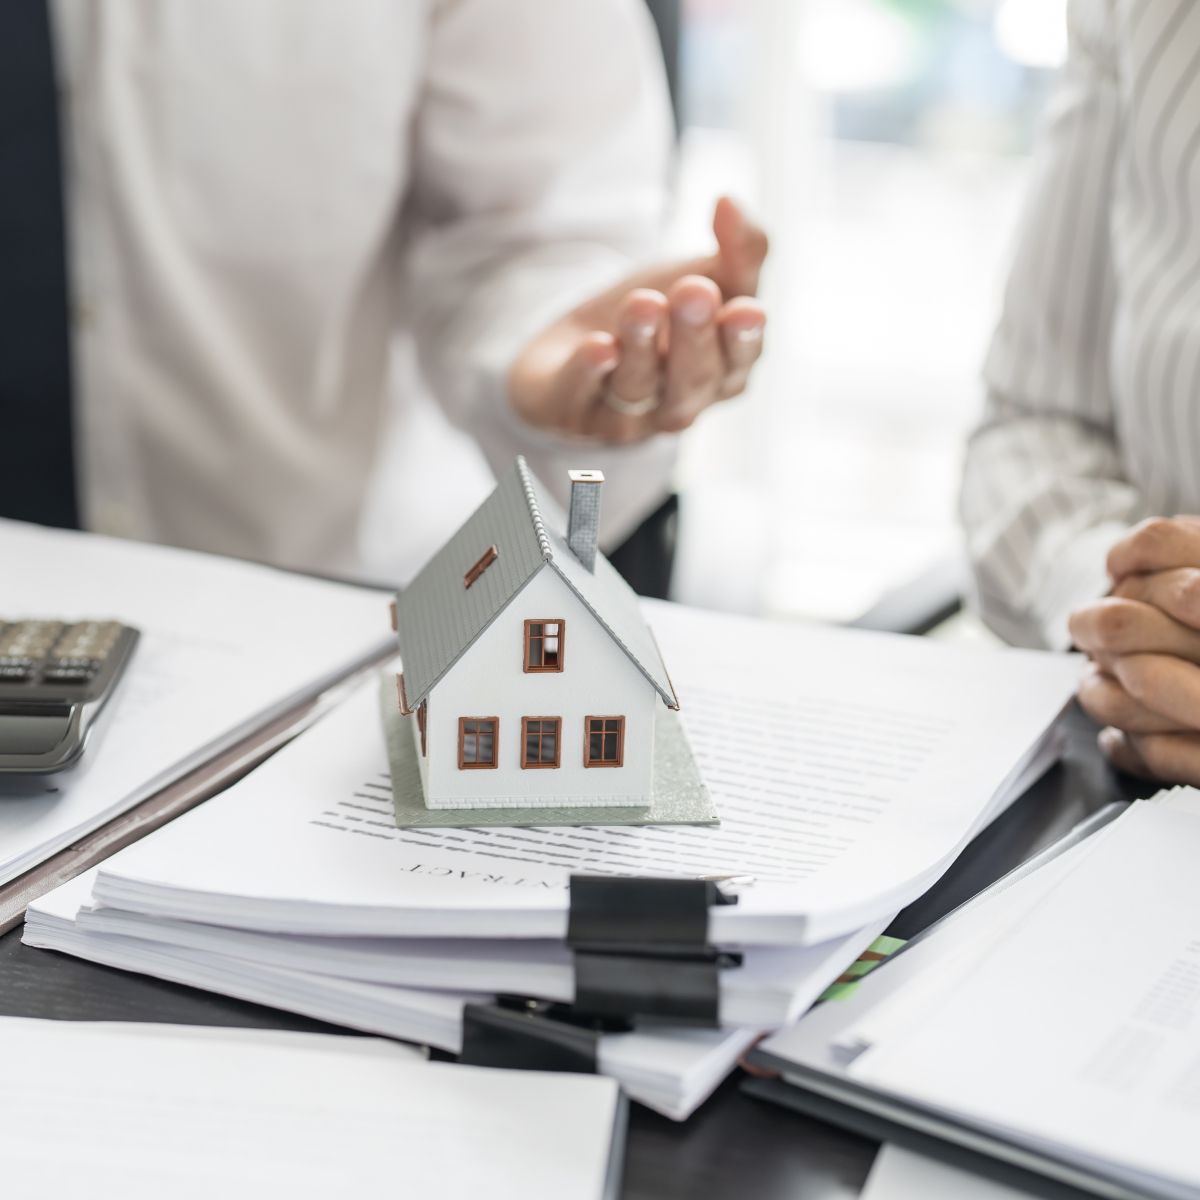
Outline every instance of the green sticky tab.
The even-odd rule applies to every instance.
[[[830,1001],[843,1000],[854,993],[862,979],[890,955],[894,953],[905,944],[904,939],[880,935],[863,953],[854,963],[850,964],[840,977],[819,997],[820,1001]]]
[[[836,983],[830,986],[820,997],[820,1001],[836,1001],[843,1000],[852,995],[858,986],[857,981],[848,983]]]
[[[843,974],[856,977],[862,977],[874,969],[881,960],[864,960],[860,959],[851,965]]]

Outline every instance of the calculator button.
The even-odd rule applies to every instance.
[[[42,677],[44,682],[53,683],[69,684],[74,685],[88,682],[95,673],[85,668],[73,667],[51,667],[44,671]]]

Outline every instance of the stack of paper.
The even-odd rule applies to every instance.
[[[599,1060],[638,1099],[674,1117],[684,1117],[716,1086],[757,1032],[793,1021],[858,956],[897,910],[935,879],[974,831],[1003,808],[1046,761],[1047,733],[1075,686],[1076,666],[1065,658],[1015,652],[966,652],[901,638],[764,624],[655,605],[648,610],[680,694],[697,757],[721,813],[722,827],[399,830],[394,825],[374,688],[367,687],[232,790],[111,859],[94,877],[61,890],[30,908],[26,942],[456,1050],[464,998],[508,991],[554,1000],[574,999],[574,971],[563,943],[571,872],[718,877],[740,902],[710,913],[710,940],[743,950],[745,966],[721,973],[718,1030],[678,1029],[604,1037]]]
[[[846,1005],[826,1005],[763,1046],[764,1061],[779,1067],[796,1087],[939,1136],[1096,1193],[1111,1196],[1195,1197],[1200,1184],[1195,1138],[1200,1114],[1200,791],[1178,789],[1137,804],[1085,841],[991,892],[866,980]]]
[[[114,619],[139,627],[143,634],[100,728],[78,767],[65,774],[6,784],[0,796],[0,883],[8,881],[123,812],[339,679],[387,652],[387,595],[201,554],[0,520],[0,618]]]
[[[225,1200],[255,1200],[266,1195],[316,1199],[355,1195],[534,1197],[597,1200],[617,1194],[626,1114],[615,1084],[595,1077],[472,1069],[424,1062],[420,1053],[374,1039],[151,1025],[106,1025],[0,1018],[0,1123],[5,1135],[4,1185],[7,1196],[120,1196],[128,1200],[221,1196]]]

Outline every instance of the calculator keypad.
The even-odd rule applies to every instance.
[[[40,699],[45,690],[54,690],[61,694],[88,691],[88,686],[100,675],[118,643],[124,627],[116,621],[85,621],[74,623],[49,620],[25,620],[12,622],[0,622],[0,688],[11,697],[15,687],[31,700]]]

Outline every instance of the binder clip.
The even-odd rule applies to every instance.
[[[575,999],[571,1009],[580,1016],[634,1021],[641,1018],[708,1026],[719,1024],[720,971],[742,965],[742,955],[713,947],[709,939],[709,912],[712,907],[737,903],[711,880],[574,875],[571,882],[567,944],[574,951]]]
[[[627,1021],[582,1016],[567,1005],[502,994],[491,1004],[469,1004],[464,1007],[462,1049],[459,1062],[469,1065],[515,1069],[596,1073],[599,1038],[602,1033],[631,1031],[632,1025]]]

